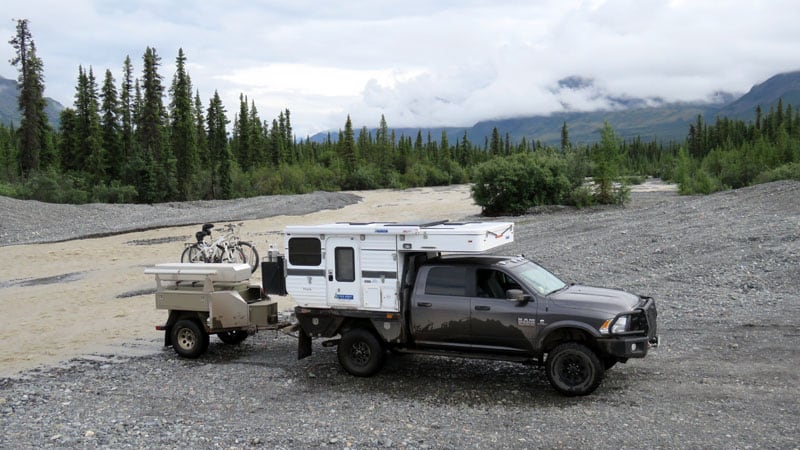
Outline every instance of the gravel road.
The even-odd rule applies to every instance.
[[[487,448],[799,448],[800,405],[800,324],[800,183],[786,181],[699,197],[681,197],[667,193],[636,193],[628,206],[590,209],[547,208],[513,219],[517,224],[516,241],[506,253],[524,253],[570,281],[615,287],[657,298],[662,345],[643,360],[633,360],[610,370],[598,391],[585,398],[564,398],[551,389],[540,368],[507,363],[414,356],[393,357],[376,377],[365,379],[349,376],[338,366],[334,349],[315,345],[313,356],[297,362],[294,337],[265,331],[232,348],[213,338],[208,354],[196,361],[181,360],[157,338],[125,345],[157,349],[147,356],[87,355],[63,367],[30,371],[17,378],[0,380],[0,448],[434,448],[438,449]]]

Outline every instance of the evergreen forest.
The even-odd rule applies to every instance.
[[[786,178],[800,179],[800,112],[781,102],[765,112],[757,108],[755,121],[697,117],[683,142],[660,142],[618,138],[608,122],[600,131],[601,141],[588,145],[571,145],[568,124],[563,123],[559,147],[523,138],[517,143],[496,127],[484,142],[472,142],[467,134],[451,143],[443,129],[440,137],[419,131],[414,135],[396,135],[383,116],[376,118],[377,127],[354,129],[348,115],[337,135],[319,142],[295,137],[288,107],[269,120],[261,117],[254,101],[242,93],[230,116],[217,91],[205,98],[193,86],[187,68],[188,57],[180,48],[172,65],[174,72],[169,82],[163,77],[163,60],[154,48],[145,48],[141,61],[142,71],[136,75],[130,55],[122,61],[119,81],[109,69],[96,74],[92,67],[78,67],[73,105],[61,111],[59,129],[52,129],[44,113],[44,71],[26,19],[17,21],[17,34],[9,41],[16,53],[10,62],[18,71],[20,124],[0,127],[0,195],[60,203],[149,203],[344,190],[412,187],[472,183],[473,197],[487,215],[524,213],[531,206],[556,203],[586,206],[597,203],[623,203],[628,197],[628,184],[652,175],[679,183],[681,194],[706,193]]]

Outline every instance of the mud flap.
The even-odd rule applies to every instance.
[[[298,360],[310,356],[312,353],[312,340],[310,336],[301,328],[298,331]]]
[[[164,346],[167,347],[172,345],[171,338],[171,333],[172,325],[168,325],[163,327],[164,335]]]

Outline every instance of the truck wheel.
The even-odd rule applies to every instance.
[[[547,377],[551,385],[558,391],[567,396],[581,396],[590,394],[599,386],[604,374],[604,368],[598,357],[587,346],[574,342],[562,344],[554,348],[547,356],[545,367]]]
[[[346,371],[355,376],[368,377],[378,372],[382,366],[385,358],[384,352],[380,343],[373,333],[363,328],[355,328],[345,333],[338,345],[337,353],[340,364]]]
[[[201,326],[195,320],[183,319],[176,322],[171,329],[171,340],[172,346],[176,353],[181,356],[187,358],[197,358],[207,350],[209,342],[209,336]]]
[[[244,341],[248,336],[248,332],[244,330],[233,330],[231,331],[220,332],[216,334],[223,343],[230,345],[235,345],[240,343]]]

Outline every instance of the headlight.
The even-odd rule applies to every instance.
[[[616,322],[613,327],[611,331],[613,333],[621,333],[626,331],[628,320],[628,316],[621,316]],[[614,318],[605,321],[601,326],[599,330],[601,334],[605,335],[609,334],[609,327]]]

